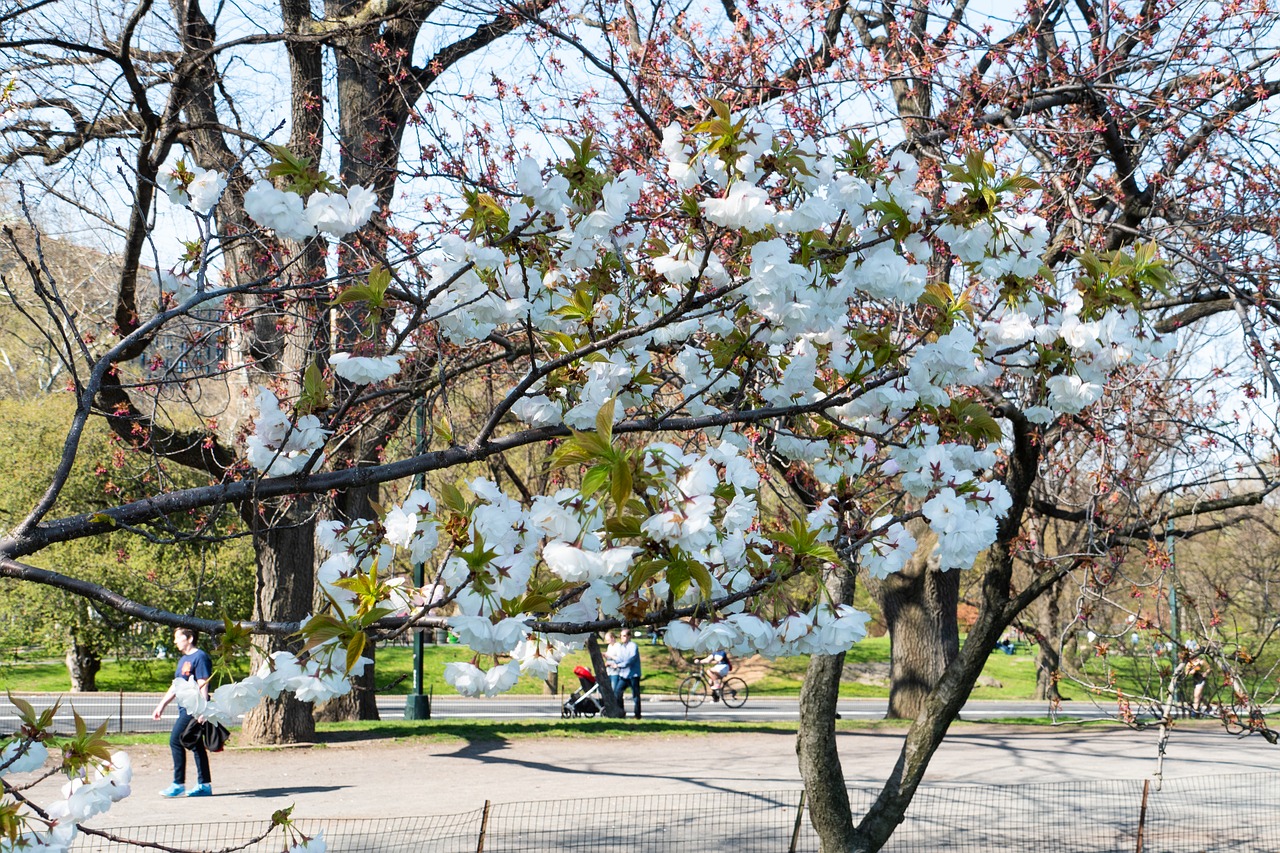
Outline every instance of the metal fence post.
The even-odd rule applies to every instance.
[[[477,844],[476,853],[483,853],[488,821],[490,810],[490,801],[486,800],[483,807],[481,825]]]
[[[802,788],[800,795],[790,843],[787,853],[796,853],[798,842],[798,838],[801,828],[805,805],[806,790]]]
[[[1143,849],[1145,821],[1147,816],[1150,779],[1144,779],[1140,812],[1137,831],[1136,853],[1142,853]]]
[[[124,733],[124,691],[120,690],[118,693],[118,733]]]

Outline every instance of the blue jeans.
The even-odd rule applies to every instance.
[[[620,705],[622,704],[624,691],[630,686],[634,702],[634,717],[641,718],[640,679],[640,675],[628,676],[614,675],[611,679],[614,692]]]
[[[178,717],[171,731],[170,745],[174,770],[173,782],[184,786],[186,779],[186,748],[182,745],[180,737],[193,717],[184,709],[179,707]],[[210,766],[207,751],[201,741],[196,748],[191,750],[195,757],[198,784],[211,784]]]

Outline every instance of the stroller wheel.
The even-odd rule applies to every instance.
[[[567,705],[562,708],[562,718],[568,719],[572,716],[572,712]]]

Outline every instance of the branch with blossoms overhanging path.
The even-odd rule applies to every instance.
[[[980,155],[952,168],[953,187],[938,213],[916,192],[915,161],[896,153],[884,174],[873,172],[860,147],[841,161],[712,103],[710,118],[686,134],[674,125],[663,136],[670,177],[686,194],[658,215],[639,215],[644,188],[637,174],[600,171],[589,139],[549,175],[525,160],[508,206],[473,191],[467,198],[468,237],[450,237],[409,315],[443,342],[430,365],[443,376],[456,367],[444,356],[463,354],[471,367],[506,362],[476,357],[497,333],[530,365],[493,378],[509,384],[466,442],[371,466],[322,471],[330,440],[403,370],[403,330],[329,357],[330,377],[309,365],[296,405],[261,387],[241,471],[261,476],[160,495],[81,516],[45,521],[51,499],[0,542],[0,575],[55,585],[142,618],[221,634],[220,655],[251,644],[253,635],[300,634],[300,652],[276,651],[249,677],[218,686],[209,697],[176,682],[177,700],[192,715],[225,722],[284,692],[315,702],[345,693],[364,668],[369,633],[445,624],[491,668],[451,662],[444,678],[465,695],[502,693],[522,676],[543,677],[590,632],[623,625],[663,627],[671,648],[764,655],[841,653],[864,635],[867,615],[823,595],[822,574],[852,554],[874,571],[893,572],[916,548],[902,513],[864,520],[841,542],[831,500],[790,521],[762,512],[757,452],[764,438],[776,458],[815,463],[827,480],[873,484],[887,507],[900,489],[921,502],[918,514],[937,533],[942,568],[966,568],[993,542],[1005,511],[1022,509],[990,476],[1002,430],[981,401],[981,388],[1006,375],[1038,424],[1079,412],[1097,400],[1111,370],[1156,355],[1160,346],[1131,307],[1127,287],[1160,279],[1158,260],[1117,255],[1057,294],[1035,280],[1045,236],[1034,216],[1000,211],[1034,184],[998,177]],[[18,562],[48,545],[140,524],[191,509],[373,485],[474,462],[533,445],[555,446],[551,462],[573,485],[519,504],[488,479],[412,492],[374,517],[319,524],[317,580],[329,606],[299,621],[199,621],[125,599],[111,590]],[[354,187],[344,196],[311,176],[303,194],[259,181],[244,195],[249,219],[291,239],[347,234],[368,217],[372,203]],[[338,293],[332,303],[363,302],[379,316],[388,309],[394,271],[376,266]],[[224,183],[204,171],[174,176],[192,208],[213,209]],[[86,393],[100,384],[114,356],[183,312],[170,309],[139,325],[95,364]],[[969,280],[959,291],[927,277],[922,262],[946,245]],[[432,564],[433,584],[418,589],[393,570],[405,561]],[[331,382],[349,393],[320,420]]]

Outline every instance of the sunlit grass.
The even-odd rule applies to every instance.
[[[971,695],[976,699],[1033,699],[1036,684],[1034,649],[1010,656],[998,651],[988,659],[983,675],[996,679],[1003,687],[977,686]],[[161,692],[167,689],[173,673],[173,659],[132,660],[105,660],[97,680],[102,692]],[[0,661],[0,690],[63,693],[70,690],[69,676],[61,660],[15,661]],[[669,648],[642,639],[638,644],[643,664],[643,688],[647,694],[673,694],[693,667]],[[799,655],[750,665],[748,674],[752,679],[752,696],[795,696],[799,690],[808,660]],[[413,652],[410,646],[391,646],[378,649],[376,673],[379,694],[402,695],[412,691]],[[444,667],[448,662],[474,659],[469,649],[456,644],[424,645],[424,689],[439,695],[452,695],[453,691],[443,680]],[[857,643],[846,656],[846,663],[888,663],[890,650],[888,637],[876,637]],[[585,650],[566,656],[559,670],[560,693],[567,693],[578,687],[574,666],[590,666]],[[847,698],[885,698],[888,694],[887,686],[847,681],[841,685],[840,696]],[[517,696],[541,695],[550,691],[542,681],[523,677],[510,694]],[[1085,698],[1084,690],[1064,682],[1060,688],[1070,698]],[[491,665],[491,659],[479,659],[482,668]]]

